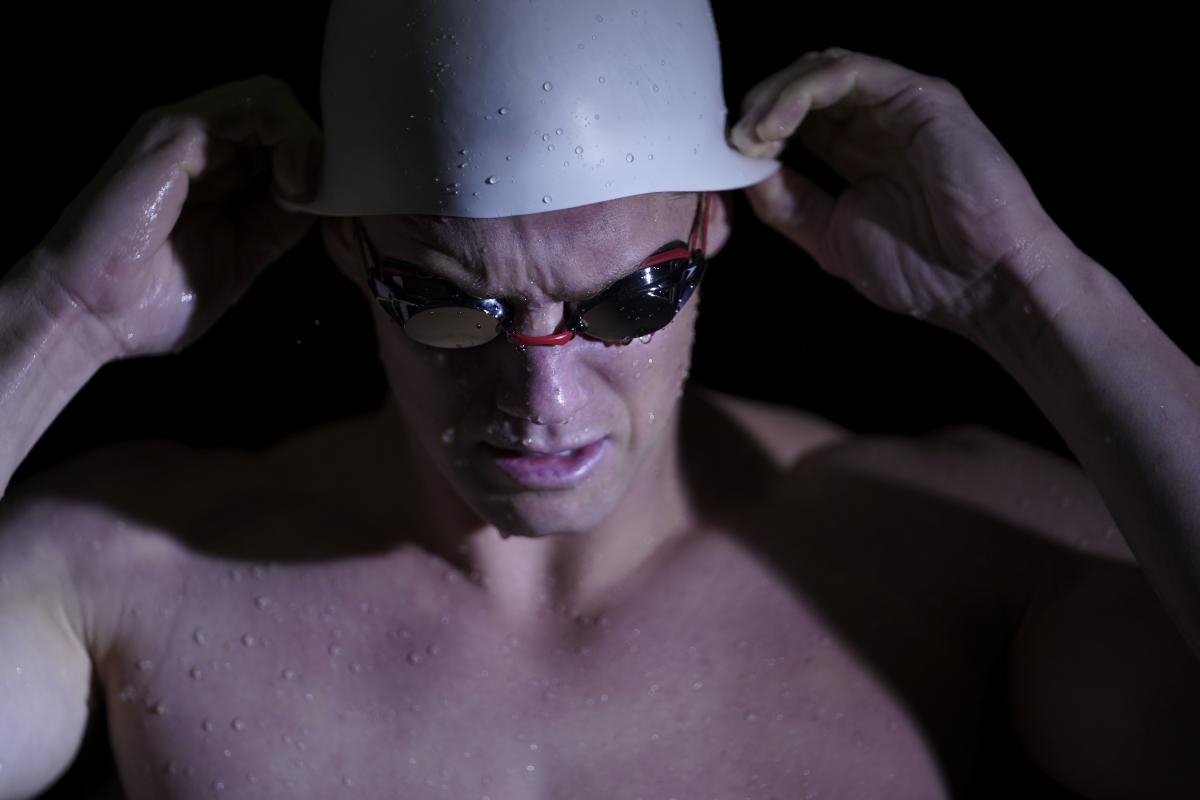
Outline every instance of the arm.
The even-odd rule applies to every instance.
[[[1004,366],[1045,414],[1074,453],[1097,488],[1157,596],[1200,665],[1200,369],[1164,335],[1115,278],[1056,232],[1016,256],[1020,263],[1003,265],[996,273],[966,335]]]
[[[1115,278],[1076,249],[1040,205],[1020,170],[951,84],[881,59],[836,49],[807,55],[751,91],[731,139],[747,155],[776,155],[793,136],[833,168],[848,185],[836,197],[787,167],[746,192],[758,216],[810,253],[823,269],[847,281],[878,306],[940,325],[971,340],[995,357],[1020,382],[1076,454],[1137,560],[1138,568],[1073,554],[1049,563],[1020,624],[1010,656],[1010,707],[1022,744],[1047,772],[1074,788],[1096,798],[1195,796],[1200,777],[1195,755],[1200,707],[1200,381],[1196,367],[1145,315]],[[1094,513],[1077,508],[1045,523],[1052,538],[1085,538]]]
[[[6,492],[13,473],[52,421],[102,364],[116,359],[178,351],[204,333],[245,292],[259,273],[303,236],[316,218],[283,210],[269,192],[305,183],[302,153],[320,140],[315,126],[281,82],[264,76],[223,86],[144,115],[87,187],[66,209],[44,241],[0,282],[0,496],[0,563],[0,799],[31,797],[48,786],[72,760],[87,723],[91,669],[89,646],[97,619],[84,611],[100,604],[80,586],[100,569],[86,559],[71,558],[79,538],[96,520],[79,516],[51,491]],[[256,162],[271,165],[265,172],[248,166]]]

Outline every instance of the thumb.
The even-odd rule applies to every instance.
[[[835,198],[808,178],[782,164],[778,171],[766,179],[744,190],[757,217],[765,224],[774,229],[809,253],[817,262],[822,262],[823,244],[835,203]]]

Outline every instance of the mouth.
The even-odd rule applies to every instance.
[[[489,462],[518,485],[530,489],[570,489],[582,482],[597,469],[607,452],[608,438],[603,438],[574,448],[551,452],[542,452],[524,449],[517,450],[503,448],[489,444],[481,445]]]

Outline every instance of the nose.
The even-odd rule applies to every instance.
[[[527,346],[514,347],[506,363],[496,400],[498,409],[507,415],[539,424],[563,424],[571,420],[589,401],[591,393],[586,364],[581,360],[580,343],[566,345],[569,337],[558,343],[566,346]],[[557,334],[538,334],[537,330],[552,331],[562,322],[563,306],[559,304],[552,308],[539,309],[526,315],[519,330],[509,337],[514,343],[521,345],[525,342],[556,338]]]

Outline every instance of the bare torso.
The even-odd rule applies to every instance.
[[[850,439],[811,419],[729,413],[695,402],[687,456],[712,524],[660,552],[594,608],[546,608],[518,630],[490,610],[473,578],[396,535],[397,509],[378,504],[389,493],[363,475],[387,473],[369,444],[374,417],[355,418],[305,434],[263,454],[189,453],[178,461],[164,448],[150,448],[119,480],[101,475],[72,502],[70,541],[115,760],[128,798],[250,797],[532,798],[934,798],[1037,779],[1008,749],[1002,702],[1005,655],[1048,547],[990,516],[885,477],[903,460],[903,443]]]

